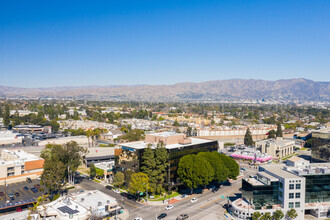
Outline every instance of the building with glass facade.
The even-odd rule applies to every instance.
[[[196,154],[200,152],[209,152],[218,151],[218,142],[214,140],[209,140],[198,138],[187,138],[185,134],[180,134],[172,132],[164,132],[160,133],[147,134],[144,141],[131,142],[127,143],[120,143],[120,149],[115,150],[116,160],[116,169],[121,171],[128,170],[132,170],[136,172],[140,170],[142,160],[141,159],[145,148],[149,146],[154,149],[158,144],[162,143],[165,147],[169,155],[169,163],[168,172],[166,176],[166,182],[176,184],[174,183],[178,182],[177,173],[178,163],[183,156],[190,154]]]
[[[312,144],[311,148],[312,154],[312,161],[315,162],[330,162],[330,129],[324,129],[326,130],[321,130],[313,131],[312,134]]]
[[[232,203],[232,208],[233,214],[242,219],[247,219],[251,218],[252,214],[257,211],[263,214],[267,212],[272,213],[279,209],[283,211],[284,215],[288,210],[294,208],[298,215],[297,219],[304,219],[305,212],[311,214],[318,218],[330,217],[330,163],[319,163],[311,164],[307,161],[304,163],[299,162],[291,166],[283,165],[268,165],[260,166],[257,175],[251,178],[242,179],[242,198],[237,200]],[[297,164],[303,164],[301,166],[297,166]]]

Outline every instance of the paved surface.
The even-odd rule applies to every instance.
[[[241,188],[241,178],[232,182],[231,186],[221,186],[219,190],[215,193],[207,190],[202,194],[189,196],[179,201],[173,203],[174,208],[170,210],[165,210],[166,204],[162,205],[151,205],[141,204],[120,195],[110,190],[105,189],[104,185],[90,180],[86,180],[75,186],[77,187],[69,192],[84,190],[99,190],[117,199],[120,205],[125,208],[125,209],[129,215],[118,216],[122,219],[133,219],[137,217],[141,217],[145,220],[157,219],[155,218],[162,213],[166,213],[167,215],[166,219],[176,219],[181,214],[189,214],[189,219],[198,220],[208,220],[225,219],[224,215],[225,209],[222,207],[228,202],[227,199],[221,198],[221,196],[230,197],[231,201],[240,193],[239,188]],[[248,170],[244,172],[244,176],[256,173],[256,170],[248,168]],[[192,203],[190,201],[193,197],[198,198],[198,202]]]
[[[15,194],[17,192],[21,195],[17,197],[15,196],[13,200],[10,201],[18,201],[25,200],[33,198],[37,198],[45,193],[46,192],[42,190],[41,192],[39,189],[37,193],[33,193],[30,189],[30,188],[34,186],[35,184],[39,184],[40,186],[40,181],[36,180],[32,180],[32,183],[27,183],[26,181],[22,182],[14,183],[10,184],[6,187],[3,185],[0,186],[0,192],[2,192],[5,194],[6,191],[7,196],[1,196],[0,199],[0,204],[4,204],[10,199],[8,195],[11,193]],[[26,191],[22,188],[26,185],[29,189],[30,190]]]

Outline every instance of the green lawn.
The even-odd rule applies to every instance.
[[[164,196],[158,196],[158,199],[157,197],[154,199],[149,199],[149,201],[163,201],[165,198]],[[171,195],[167,195],[166,197],[166,199],[169,199],[179,195],[181,195],[177,192],[172,192],[172,194]]]

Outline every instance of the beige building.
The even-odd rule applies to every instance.
[[[293,140],[284,140],[281,138],[277,138],[275,139],[270,139],[259,141],[256,142],[256,148],[258,148],[262,154],[263,153],[264,153],[277,158],[282,158],[290,155],[294,153],[295,141]]]
[[[32,179],[37,177],[42,174],[43,170],[44,159],[38,157],[32,154],[27,153],[22,150],[6,150],[6,149],[1,152],[0,163],[0,184],[9,183],[13,183],[23,181],[25,181],[28,176]]]

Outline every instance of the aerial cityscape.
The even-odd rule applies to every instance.
[[[0,5],[0,220],[152,220],[156,219],[187,220],[294,220],[330,219],[330,12],[330,2],[325,0],[248,1],[230,0],[219,1],[205,0],[166,0],[152,1],[148,0],[68,1],[2,1]]]

